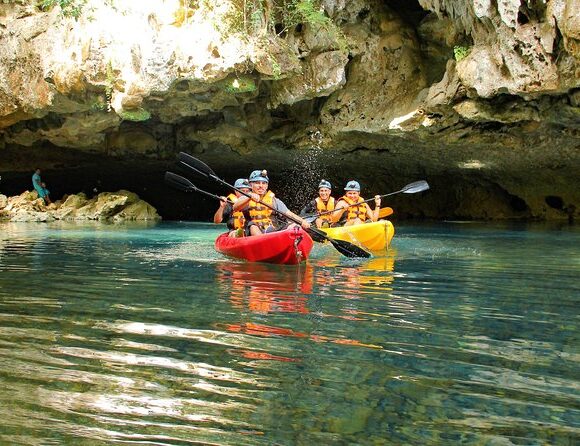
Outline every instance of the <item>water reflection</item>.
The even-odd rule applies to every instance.
[[[233,306],[239,309],[246,308],[255,313],[289,312],[300,313],[308,313],[306,295],[312,292],[313,269],[311,265],[305,264],[290,267],[255,263],[243,263],[232,262],[217,264],[219,285],[224,295],[228,295]]]
[[[379,345],[363,342],[341,332],[334,336],[317,333],[318,329],[312,330],[312,323],[307,331],[298,328],[306,325],[302,319],[281,319],[277,314],[288,313],[305,317],[309,321],[332,320],[365,321],[380,315],[358,309],[355,301],[367,298],[379,290],[382,295],[391,289],[387,286],[393,283],[394,255],[366,260],[362,269],[360,265],[341,265],[339,260],[322,260],[295,267],[283,267],[265,264],[229,263],[221,263],[216,266],[221,295],[227,296],[230,305],[238,311],[241,319],[234,323],[221,324],[217,328],[224,328],[229,332],[261,337],[283,337],[305,339],[318,343],[332,343],[381,349]],[[278,355],[246,349],[237,351],[246,358],[275,360],[286,362],[297,362],[298,358]],[[340,297],[340,306],[336,310],[322,301],[325,296]],[[284,326],[276,325],[275,321],[283,322]],[[314,310],[310,309],[311,304],[315,306]]]
[[[579,233],[516,232],[466,229],[437,231],[433,227],[397,237],[397,253],[365,260],[341,259],[331,247],[319,247],[306,265],[287,267],[229,262],[214,253],[212,246],[217,230],[206,225],[167,225],[134,232],[103,227],[84,233],[77,227],[55,229],[44,225],[0,226],[0,444],[281,444],[546,444],[578,444],[578,308]]]

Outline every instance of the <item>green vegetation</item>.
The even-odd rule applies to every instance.
[[[105,92],[107,104],[107,109],[110,113],[111,107],[112,96],[117,78],[112,67],[112,62],[109,60],[107,64],[106,71],[106,77]]]
[[[72,17],[78,19],[81,14],[83,9],[87,2],[87,0],[42,0],[40,5],[43,10],[47,10],[51,9],[56,6],[60,6],[63,16],[68,17]]]
[[[231,33],[241,33],[249,36],[257,34],[275,34],[280,36],[298,25],[308,25],[322,29],[328,33],[330,37],[336,40],[341,49],[346,48],[346,40],[343,34],[336,24],[324,13],[320,0],[273,0],[266,2],[259,0],[232,0],[233,9],[225,18],[227,30]]]
[[[309,26],[317,34],[326,35],[331,45],[343,51],[349,51],[346,38],[339,27],[325,14],[321,0],[231,0],[232,7],[219,24],[214,25],[224,36],[233,35],[241,39],[254,39],[271,65],[273,79],[279,79],[282,74],[282,59],[295,59],[296,56],[293,49],[284,43],[283,37],[292,32],[300,32],[301,26]],[[207,0],[197,0],[203,2],[204,7],[208,7]]]
[[[281,76],[281,67],[279,63],[272,57],[270,57],[270,60],[272,64],[273,74],[274,78],[277,79]]]
[[[228,93],[236,94],[243,93],[254,92],[257,88],[256,84],[253,78],[249,76],[243,76],[238,76],[233,79],[229,79],[226,84],[225,89]]]
[[[454,46],[454,56],[457,62],[458,62],[468,56],[471,50],[470,48],[463,46]]]
[[[118,113],[118,116],[127,121],[132,121],[137,122],[149,120],[151,116],[150,112],[142,108],[134,110],[124,110]]]
[[[38,3],[41,9],[46,11],[51,9],[56,6],[60,7],[62,16],[67,17],[71,17],[77,20],[82,14],[86,12],[85,7],[88,1],[89,0],[39,0]],[[113,7],[113,0],[103,0],[104,3],[109,5],[109,6]]]
[[[94,97],[90,103],[90,109],[93,111],[104,111],[108,110],[109,105],[104,97],[99,95],[99,96]]]

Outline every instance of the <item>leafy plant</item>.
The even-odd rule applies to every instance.
[[[85,10],[85,7],[88,1],[89,0],[40,0],[40,8],[43,10],[49,10],[56,6],[60,6],[62,16],[67,17],[71,17],[78,20]],[[104,3],[111,7],[115,8],[113,4],[114,0],[103,0]]]
[[[78,19],[81,14],[83,9],[87,2],[87,0],[42,0],[40,7],[44,10],[48,10],[56,6],[60,6],[61,10],[63,16],[68,17],[72,17]]]

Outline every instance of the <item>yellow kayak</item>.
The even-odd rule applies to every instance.
[[[371,251],[380,251],[388,248],[395,232],[394,227],[390,221],[386,220],[378,220],[380,221],[349,226],[330,228],[321,228],[329,237],[340,240],[344,240],[361,246]]]

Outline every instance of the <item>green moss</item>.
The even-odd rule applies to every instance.
[[[101,94],[102,95],[98,95],[94,96],[92,95],[88,97],[86,102],[89,107],[91,111],[107,111],[109,106],[109,105],[105,96]]]
[[[454,49],[454,56],[456,60],[458,62],[468,56],[471,50],[470,48],[463,46],[455,46]]]
[[[144,121],[150,119],[151,115],[148,111],[142,108],[134,110],[124,110],[116,114],[124,120],[137,122]]]
[[[228,93],[237,94],[241,93],[254,92],[257,88],[256,84],[253,78],[248,76],[239,76],[232,79],[226,81],[225,89]]]

